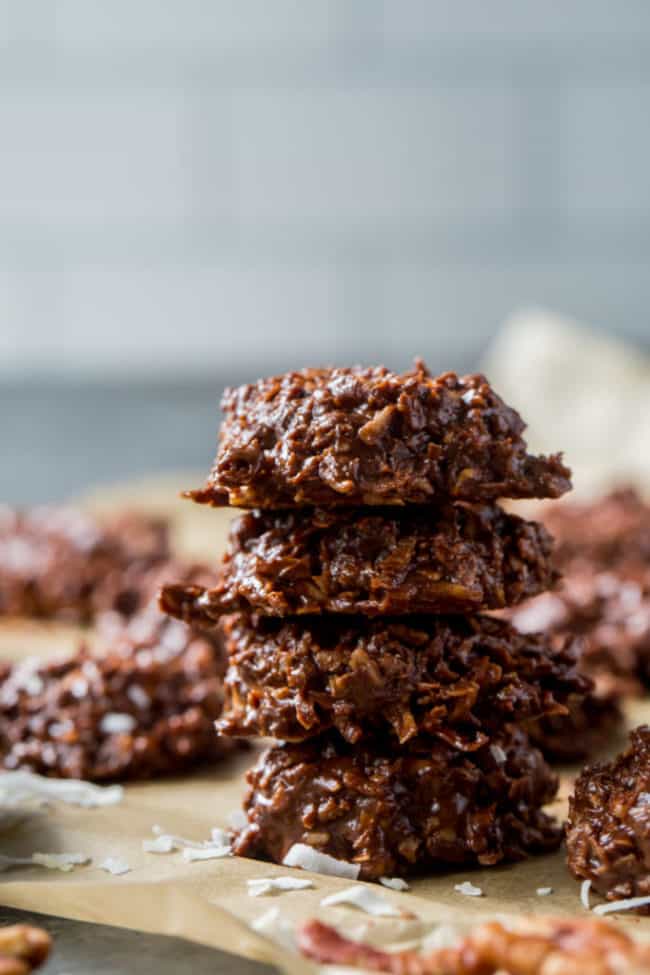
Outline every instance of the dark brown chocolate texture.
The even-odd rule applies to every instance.
[[[633,487],[622,487],[592,501],[571,501],[549,506],[544,510],[544,519],[556,542],[556,560],[565,570],[576,559],[605,570],[610,570],[636,562],[646,565],[650,564],[650,508]]]
[[[204,488],[191,494],[199,502],[248,508],[278,508],[308,505],[403,505],[454,500],[483,501],[506,497],[558,497],[570,489],[569,472],[560,458],[528,455],[520,416],[497,396],[483,376],[460,377],[450,372],[434,378],[421,363],[411,372],[400,376],[384,368],[305,369],[226,391],[221,405],[225,415],[214,466]]]
[[[551,633],[580,635],[583,645],[582,668],[600,684],[605,684],[609,693],[629,694],[641,692],[643,686],[650,684],[650,508],[630,489],[617,491],[594,502],[566,503],[551,506],[544,518],[558,542],[557,562],[563,573],[562,582],[556,591],[539,596],[513,609],[509,615],[514,624],[522,630],[541,629]]]
[[[271,749],[248,774],[249,791],[244,803],[249,822],[235,840],[234,851],[240,855],[268,858],[280,863],[294,843],[304,843],[335,858],[360,865],[360,878],[368,880],[425,871],[446,864],[476,864],[489,865],[558,847],[560,833],[540,807],[553,797],[558,783],[538,751],[531,749],[524,732],[506,726],[493,740],[469,756],[440,741],[416,739],[400,749],[390,749],[380,741],[368,747],[348,747],[337,735]]]
[[[166,610],[191,622],[210,624],[225,612],[250,609],[266,614],[284,617],[297,614],[350,613],[369,616],[423,613],[463,613],[512,605],[553,585],[557,577],[550,564],[551,538],[543,527],[503,512],[498,506],[460,503],[433,507],[316,509],[274,512],[256,510],[240,516],[233,524],[227,553],[220,568],[217,586],[210,588],[172,586],[162,597]]]
[[[430,375],[421,362],[410,372],[400,376],[384,368],[305,369],[225,392],[217,457],[205,488],[189,494],[196,502],[252,508],[236,521],[217,579],[211,585],[179,583],[163,587],[161,605],[173,617],[222,631],[229,659],[221,731],[234,736],[269,735],[281,739],[248,775],[247,824],[235,839],[235,853],[281,861],[291,846],[301,842],[343,861],[357,863],[363,879],[418,872],[448,864],[491,864],[558,847],[558,830],[541,807],[554,796],[558,782],[520,725],[565,714],[581,700],[591,683],[576,673],[574,648],[536,636],[521,636],[508,624],[478,613],[513,605],[554,585],[549,536],[542,527],[502,511],[498,498],[557,498],[571,487],[560,455],[537,457],[527,453],[522,419],[496,395],[483,376]]]
[[[214,721],[220,715],[223,698],[224,657],[219,640],[192,632],[182,623],[164,618],[153,606],[134,617],[128,626],[110,630],[110,644],[100,656],[82,647],[78,653],[50,662],[28,661],[17,665],[0,664],[0,764],[6,769],[27,769],[46,775],[101,781],[139,779],[184,771],[229,753],[234,743],[214,735]]]
[[[566,829],[567,861],[570,870],[578,880],[591,880],[591,887],[608,900],[650,895],[650,727],[642,726],[631,732],[629,748],[610,763],[595,763],[586,767],[576,781],[574,793],[570,798],[568,823]]]
[[[421,733],[431,734],[463,750],[472,751],[489,739],[486,730],[506,721],[519,721],[545,714],[566,713],[566,704],[585,691],[586,681],[576,674],[576,651],[570,644],[553,647],[542,636],[522,636],[506,623],[484,616],[414,616],[403,620],[323,617],[290,621],[239,614],[223,620],[224,644],[229,657],[224,714],[217,727],[231,736],[262,735],[296,742],[334,728],[351,744],[375,732],[390,733],[394,748]]]
[[[89,623],[102,611],[113,610],[127,618],[146,604],[154,592],[143,587],[143,581],[151,571],[169,559],[168,527],[164,521],[132,513],[104,520],[77,509],[42,507],[22,512],[0,507],[0,615],[63,618],[74,622]]]
[[[583,696],[576,696],[568,702],[569,714],[563,715],[558,713],[544,716],[526,723],[525,727],[533,744],[540,749],[548,761],[561,763],[583,761],[607,747],[620,733],[623,726],[623,717],[617,692],[601,688],[597,684],[593,690],[587,690]]]

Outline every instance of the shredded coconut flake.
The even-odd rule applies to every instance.
[[[128,734],[135,728],[136,722],[132,715],[124,713],[110,712],[103,716],[99,725],[99,730],[105,734]]]
[[[252,922],[251,926],[256,932],[273,941],[290,951],[294,951],[296,947],[294,933],[294,928],[292,924],[281,916],[279,909],[277,907],[273,907]]]
[[[190,840],[173,834],[166,833],[160,825],[155,825],[151,828],[156,838],[143,840],[142,847],[145,852],[160,854],[167,854],[177,850],[182,850],[183,859],[187,862],[220,858],[231,855],[231,848],[226,832],[217,827],[211,831],[211,840],[202,842]]]
[[[71,684],[69,690],[76,699],[83,699],[88,694],[89,688],[88,682],[83,678],[76,678]]]
[[[277,892],[299,890],[313,888],[314,885],[310,879],[303,879],[291,876],[282,876],[273,878],[256,878],[247,880],[248,892],[249,896],[254,897],[265,896]]]
[[[313,872],[348,879],[357,879],[360,872],[360,866],[346,861],[341,861],[302,843],[296,843],[289,849],[283,860],[285,866],[294,867]]]
[[[161,835],[152,840],[148,839],[143,840],[142,847],[144,852],[160,854],[164,854],[172,852],[175,848],[172,836],[166,835]]]
[[[0,773],[0,807],[12,807],[27,803],[44,802],[55,800],[69,804],[88,808],[95,807],[109,806],[119,803],[123,797],[123,789],[120,785],[100,786],[80,780],[49,778],[25,771]]]
[[[538,896],[550,896],[553,892],[553,887],[539,887],[536,891]]]
[[[468,881],[454,885],[454,890],[459,893],[465,896],[478,897],[484,896],[481,888]]]
[[[107,857],[103,862],[99,864],[99,868],[113,875],[119,876],[130,872],[131,868],[126,861],[118,857]]]
[[[403,912],[367,887],[354,886],[325,897],[321,902],[321,906],[349,905],[362,910],[374,916],[398,917],[403,916]]]
[[[83,865],[90,862],[90,857],[79,853],[41,853],[37,852],[28,857],[14,857],[6,855],[0,855],[0,871],[7,870],[14,866],[25,866],[38,865],[50,869],[56,869],[65,872],[69,872],[77,865]]]
[[[90,862],[90,858],[84,854],[78,853],[37,853],[32,854],[31,859],[33,863],[46,867],[48,869],[55,869],[64,872],[69,872],[77,865],[83,865]]]
[[[196,841],[172,834],[168,834],[164,828],[158,825],[154,825],[152,828],[152,832],[157,836],[168,836],[171,838],[174,849],[182,849],[186,848],[197,849],[201,849],[208,845],[205,841]]]
[[[580,896],[581,902],[586,911],[590,911],[590,904],[589,895],[591,886],[591,882],[588,878],[582,882],[580,889]]]
[[[127,695],[132,703],[141,710],[147,710],[151,705],[151,699],[145,690],[138,685],[132,685],[127,690]]]
[[[184,861],[189,862],[223,858],[231,855],[231,846],[207,845],[200,849],[192,848],[188,847],[183,849],[182,855]]]
[[[593,914],[602,915],[636,909],[650,904],[650,896],[639,896],[596,905],[593,909]]]
[[[506,763],[507,759],[507,756],[504,750],[497,744],[491,744],[490,749],[491,753],[494,759],[497,763],[502,765]]]
[[[397,877],[393,878],[387,877],[381,877],[380,882],[382,885],[390,889],[398,891],[406,891],[410,889],[408,883],[401,878]]]

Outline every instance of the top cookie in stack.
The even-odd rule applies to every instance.
[[[206,627],[220,622],[230,659],[221,729],[233,735],[270,734],[284,738],[249,774],[248,825],[236,840],[236,852],[295,863],[306,846],[346,862],[368,879],[446,862],[493,863],[557,845],[559,835],[540,807],[553,796],[557,781],[517,724],[544,715],[566,711],[565,702],[585,691],[570,647],[555,648],[538,636],[521,637],[506,623],[480,615],[480,611],[512,605],[554,584],[550,537],[542,527],[502,511],[495,502],[500,497],[557,497],[569,489],[569,472],[559,458],[528,455],[520,416],[500,400],[483,377],[433,376],[419,363],[402,377],[383,368],[303,370],[226,392],[218,455],[206,487],[189,495],[200,503],[254,508],[235,521],[215,586],[169,585],[162,592],[162,606],[171,614]]]
[[[433,378],[420,360],[412,372],[400,376],[384,368],[305,369],[226,391],[221,405],[225,414],[216,461],[205,488],[191,493],[194,500],[219,506],[228,505],[246,508],[281,508],[294,506],[427,504],[450,500],[489,501],[500,498],[557,498],[570,489],[570,473],[558,455],[536,457],[527,453],[522,419],[495,394],[484,377],[477,375],[460,378],[452,372]]]

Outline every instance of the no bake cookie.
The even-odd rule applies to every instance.
[[[551,538],[543,527],[502,511],[498,506],[457,503],[439,507],[312,509],[275,512],[257,510],[243,514],[232,525],[227,553],[219,569],[218,584],[210,588],[173,586],[163,592],[163,605],[168,612],[194,623],[209,624],[228,611],[251,609],[274,616],[325,613],[356,613],[368,616],[425,613],[463,613],[512,605],[553,586],[557,576],[551,565]]]
[[[482,375],[460,377],[450,372],[434,378],[420,362],[412,371],[400,376],[383,367],[363,368],[305,369],[226,391],[222,401],[224,415],[214,467],[204,488],[190,494],[195,500],[216,505],[276,508],[307,505],[397,505],[438,502],[451,499],[482,501],[504,498],[559,497],[570,488],[570,473],[559,456],[530,456],[522,435],[525,425],[517,413],[500,399]]]
[[[278,746],[265,753],[248,775],[249,791],[243,806],[249,820],[234,842],[235,854],[266,858],[281,863],[293,844],[302,843],[330,856],[359,865],[361,879],[369,880],[429,870],[451,864],[493,864],[558,847],[559,831],[540,807],[553,797],[558,781],[523,732],[506,726],[493,740],[469,756],[440,741],[416,740],[400,750],[388,749],[379,741],[369,748],[347,746],[337,735],[300,744]]]
[[[349,742],[356,742],[373,731],[391,732],[396,746],[425,731],[464,750],[478,749],[487,739],[485,728],[510,719],[519,721],[545,714],[566,713],[566,703],[584,692],[589,682],[577,675],[575,650],[570,643],[553,648],[543,636],[523,636],[505,623],[485,616],[413,617],[403,620],[319,617],[291,621],[237,614],[222,620],[222,631],[229,662],[225,684],[226,702],[219,730],[233,736],[259,735],[298,741],[334,728]]]

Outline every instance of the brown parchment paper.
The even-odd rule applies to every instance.
[[[152,932],[177,935],[273,964],[290,973],[314,972],[314,966],[251,929],[250,923],[276,906],[283,918],[295,925],[316,915],[351,933],[363,933],[375,942],[396,943],[420,937],[439,923],[452,923],[463,928],[482,917],[529,912],[584,916],[577,883],[567,873],[562,852],[492,869],[451,871],[413,880],[408,894],[374,887],[384,897],[415,917],[374,919],[349,906],[322,908],[319,903],[326,895],[351,885],[351,881],[311,874],[315,888],[256,898],[248,896],[246,879],[290,874],[289,868],[238,858],[185,863],[180,853],[144,854],[141,841],[152,836],[152,825],[194,840],[208,839],[213,826],[227,827],[229,814],[240,807],[245,768],[255,760],[257,749],[241,752],[214,769],[188,777],[127,786],[122,804],[106,808],[82,809],[56,804],[0,836],[0,851],[17,857],[37,852],[80,852],[92,858],[91,864],[63,873],[34,866],[13,868],[0,875],[0,904]],[[124,489],[92,500],[100,507],[129,502],[171,513],[175,518],[178,545],[195,555],[217,559],[225,537],[228,515],[173,501],[177,486],[200,481],[177,478],[175,482]],[[74,646],[80,634],[72,628],[15,621],[0,624],[0,655],[17,658],[35,653],[46,656]],[[127,860],[132,871],[122,876],[112,876],[97,867],[109,855]],[[627,915],[617,921],[639,936],[650,939],[650,919]],[[631,725],[650,719],[650,702],[642,701],[631,704],[628,717]],[[482,888],[484,896],[475,898],[459,895],[453,887],[466,879]],[[553,809],[562,817],[571,779],[569,771],[563,775],[561,795]],[[535,894],[538,887],[553,887],[553,894],[544,898]],[[623,740],[611,742],[611,751],[617,751]]]

